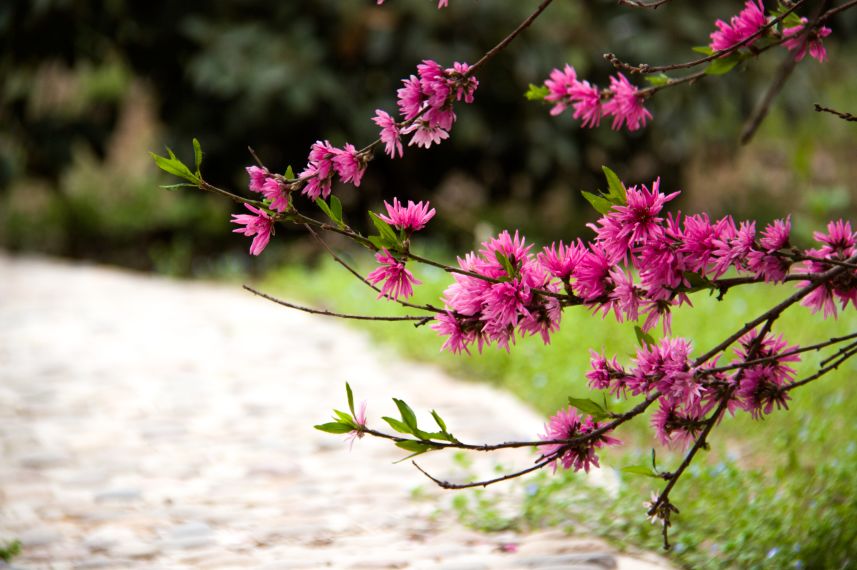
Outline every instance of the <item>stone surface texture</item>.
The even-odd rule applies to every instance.
[[[329,320],[284,309],[242,291],[238,286],[169,280],[111,269],[0,255],[0,541],[19,537],[25,551],[10,567],[21,569],[253,568],[263,570],[336,568],[349,569],[641,569],[669,567],[653,555],[620,555],[598,540],[551,530],[527,534],[482,534],[460,526],[447,508],[451,494],[435,488],[408,463],[392,464],[404,454],[385,442],[363,438],[350,451],[342,436],[323,434],[311,426],[326,421],[333,406],[345,409],[344,380],[351,382],[358,400],[368,400],[370,426],[395,412],[390,396],[402,397],[414,405],[423,421],[431,421],[423,411],[436,408],[459,438],[478,442],[534,437],[545,421],[507,394],[481,384],[452,379],[432,367],[403,362],[373,347],[366,335]],[[420,462],[444,478],[457,476],[450,455],[437,454]],[[533,459],[527,451],[504,455],[503,464],[525,466]],[[429,500],[413,499],[415,487]]]

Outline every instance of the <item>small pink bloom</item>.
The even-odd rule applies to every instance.
[[[596,449],[603,447],[622,444],[618,439],[603,434],[593,439],[576,443],[553,443],[540,446],[540,452],[545,456],[557,455],[557,459],[553,461],[554,471],[559,461],[565,469],[583,470],[588,472],[592,466],[600,467],[598,458],[595,453]],[[565,440],[588,434],[600,427],[598,423],[588,416],[584,419],[570,405],[567,409],[558,411],[549,421],[545,428],[545,434],[541,435],[542,440]]]
[[[409,201],[406,207],[399,202],[398,198],[394,198],[392,205],[384,202],[389,216],[381,215],[379,216],[382,220],[400,230],[405,230],[409,232],[418,231],[424,228],[427,223],[433,218],[436,212],[435,208],[429,209],[430,205],[429,201],[416,203]]]
[[[256,166],[250,166],[245,168],[250,178],[249,189],[254,192],[260,193],[263,192],[263,187],[270,174],[267,169]]]
[[[355,187],[359,187],[366,168],[366,165],[357,149],[351,144],[347,143],[343,149],[336,149],[336,154],[333,159],[333,167],[343,183],[352,183]]]
[[[413,295],[413,285],[420,283],[406,267],[405,263],[392,256],[387,249],[383,249],[374,256],[377,262],[382,265],[366,276],[368,281],[373,284],[383,283],[378,298],[385,297],[396,300],[401,296],[407,298]]]
[[[746,0],[744,9],[737,15],[732,17],[728,24],[722,20],[718,20],[714,23],[718,30],[710,34],[711,41],[710,46],[713,51],[720,51],[730,48],[754,35],[767,24],[767,19],[764,13],[764,7],[761,0]],[[755,40],[746,44],[751,45]]]
[[[422,110],[423,103],[426,99],[421,89],[419,77],[412,75],[408,78],[403,80],[404,87],[397,90],[398,100],[398,106],[401,114],[405,120],[411,120],[418,116]]]
[[[250,251],[251,255],[257,256],[264,250],[268,243],[273,232],[274,222],[272,218],[264,211],[249,204],[244,206],[254,214],[233,214],[231,222],[245,227],[233,230],[234,233],[240,233],[246,236],[255,236],[251,244]]]
[[[403,133],[414,133],[408,145],[411,146],[415,144],[419,147],[428,149],[433,144],[438,144],[443,140],[449,138],[449,133],[442,128],[430,126],[428,122],[424,121],[418,121],[403,131]]]
[[[364,436],[367,422],[366,415],[367,402],[363,401],[355,415],[354,419],[359,429],[355,429],[348,433],[346,440],[350,442],[350,448],[353,448],[353,445],[356,439],[362,439]]]
[[[384,111],[380,109],[376,111],[376,116],[372,120],[381,128],[380,139],[385,145],[385,153],[395,159],[397,152],[400,158],[403,156],[403,148],[399,128],[394,118]]]
[[[548,270],[551,275],[564,281],[568,281],[585,254],[587,250],[580,240],[573,242],[567,246],[561,242],[551,244],[550,248],[546,247],[537,255],[538,260],[544,268]]]
[[[450,79],[451,87],[457,101],[461,101],[463,99],[465,103],[470,104],[474,103],[474,95],[479,83],[475,77],[466,75],[470,72],[470,65],[463,62],[454,62],[453,67],[446,69],[446,74]]]
[[[825,47],[823,46],[822,39],[830,35],[832,31],[829,27],[823,26],[806,34],[802,34],[805,27],[808,22],[807,18],[801,18],[801,24],[783,29],[783,37],[787,39],[783,42],[783,46],[789,50],[795,52],[795,60],[800,61],[805,57],[808,50],[812,58],[823,63],[827,58],[827,53]]]
[[[284,212],[288,209],[289,203],[289,198],[284,184],[273,178],[268,178],[263,185],[261,191],[264,197],[270,201],[270,208],[278,212]]]
[[[630,83],[623,74],[619,73],[611,78],[611,85],[610,89],[612,96],[603,106],[603,115],[608,116],[613,116],[612,130],[620,130],[625,124],[629,131],[635,131],[645,126],[647,120],[652,118],[651,114],[643,105],[643,99],[636,86]]]

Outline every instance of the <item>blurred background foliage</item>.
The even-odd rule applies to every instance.
[[[213,0],[203,3],[127,0],[5,0],[0,9],[0,247],[87,258],[179,274],[206,274],[269,266],[314,255],[314,246],[294,235],[257,261],[246,257],[247,239],[230,233],[229,214],[234,206],[190,191],[168,192],[156,188],[163,180],[146,153],[169,145],[187,159],[192,136],[199,137],[206,151],[205,176],[215,184],[244,189],[250,144],[272,169],[302,168],[310,145],[317,139],[364,144],[377,136],[371,118],[376,107],[393,111],[398,84],[425,57],[442,62],[475,61],[528,14],[536,3],[459,0],[440,12],[430,0],[396,0],[378,8],[373,0],[320,0],[313,2],[270,2],[262,0]],[[600,165],[608,164],[630,183],[647,182],[660,175],[667,189],[684,188],[681,209],[768,219],[793,212],[803,234],[829,216],[854,216],[857,168],[853,126],[811,110],[814,102],[853,111],[857,82],[849,55],[857,46],[857,17],[849,12],[834,21],[827,65],[808,61],[798,67],[757,138],[746,148],[737,144],[740,128],[786,54],[777,50],[724,77],[661,93],[649,104],[656,119],[640,133],[582,129],[567,115],[552,119],[546,106],[523,100],[528,83],[541,83],[552,68],[569,61],[585,76],[604,85],[612,70],[600,55],[610,50],[630,62],[669,63],[693,57],[690,47],[705,43],[715,18],[728,17],[740,8],[739,1],[676,2],[658,12],[621,8],[612,0],[586,2],[562,0],[481,73],[476,105],[461,107],[451,141],[428,151],[412,150],[401,160],[375,159],[360,190],[345,188],[339,193],[355,221],[389,197],[431,198],[441,212],[432,228],[432,237],[459,251],[497,227],[516,227],[543,241],[582,235],[592,213],[578,194],[601,186]]]

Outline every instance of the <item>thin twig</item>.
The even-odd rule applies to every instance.
[[[552,2],[554,0],[543,0],[534,12],[527,18],[513,31],[485,54],[474,64],[470,68],[466,74],[468,77],[474,75],[479,68],[489,61],[512,42],[516,37],[533,23]]]
[[[838,111],[834,109],[827,107],[822,106],[816,102],[815,107],[816,112],[824,112],[832,114],[846,121],[857,122],[857,117],[851,113]]]
[[[516,478],[543,468],[555,461],[559,452],[550,455],[545,459],[537,463],[530,467],[498,477],[491,479],[458,484],[438,479],[427,472],[414,461],[411,462],[419,471],[436,484],[442,488],[458,490],[476,487],[482,487]]]
[[[783,391],[786,392],[807,384],[838,368],[843,363],[852,357],[857,353],[857,347],[855,347],[844,353],[836,360],[830,364],[821,368],[814,374],[801,380],[795,382],[784,388]]]
[[[650,2],[644,2],[637,0],[616,0],[620,6],[622,5],[635,8],[650,9],[657,9],[671,1],[672,0],[654,0]]]
[[[313,314],[340,318],[344,319],[370,321],[416,321],[418,326],[425,324],[433,320],[433,317],[412,315],[404,316],[376,316],[349,314],[338,313],[320,309],[315,309],[308,307],[295,304],[275,297],[257,290],[245,284],[243,288],[253,294],[280,305],[308,313]]]
[[[736,363],[724,366],[713,368],[707,368],[698,372],[701,376],[710,375],[747,367],[759,364],[763,364],[774,361],[797,354],[814,351],[818,351],[824,348],[849,340],[857,338],[857,333],[853,333],[845,336],[831,338],[826,341],[811,345],[800,347],[787,351],[775,354],[767,357],[750,360],[746,360]],[[827,361],[821,361],[823,365]]]

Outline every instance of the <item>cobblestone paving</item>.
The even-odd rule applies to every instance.
[[[437,502],[412,500],[411,491],[427,481],[408,464],[391,464],[403,454],[382,442],[362,439],[350,453],[341,437],[319,433],[310,426],[326,419],[332,406],[344,407],[343,381],[349,379],[359,399],[368,399],[370,424],[393,411],[390,396],[403,397],[420,409],[438,408],[461,439],[494,441],[537,434],[544,421],[509,396],[484,386],[453,380],[431,368],[401,362],[372,348],[364,335],[333,322],[282,309],[229,286],[180,282],[105,269],[0,256],[0,541],[18,537],[25,547],[13,568],[156,568],[363,569],[433,568],[443,570],[510,568],[558,569],[665,568],[656,558],[617,556],[602,542],[550,531],[528,534],[482,535],[457,525],[449,514],[436,514]],[[455,476],[449,456],[427,457],[424,465],[442,476]],[[517,454],[508,458],[510,464],[525,465],[532,456]],[[503,543],[517,543],[517,553],[502,552]],[[467,416],[470,409],[479,409],[478,424]]]

